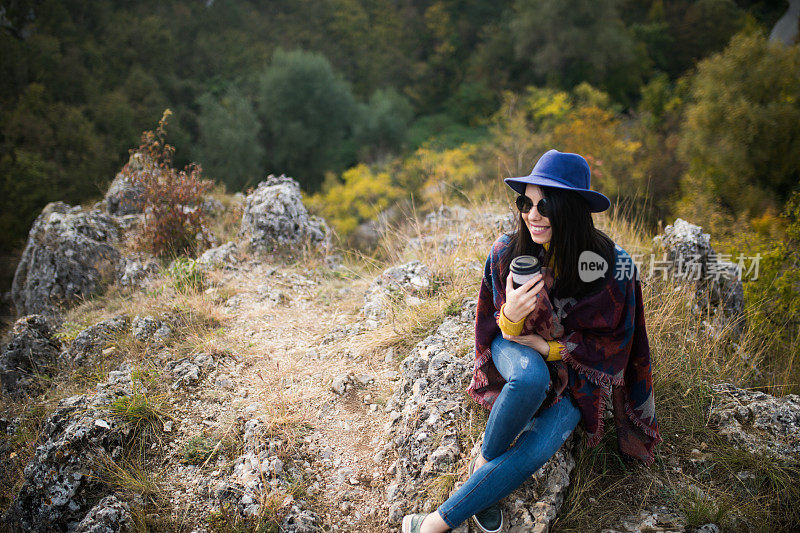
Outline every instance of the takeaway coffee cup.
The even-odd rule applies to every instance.
[[[510,266],[510,270],[512,274],[512,284],[515,289],[519,287],[540,273],[541,269],[539,261],[536,257],[525,255],[515,257]]]

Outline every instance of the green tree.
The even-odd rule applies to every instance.
[[[800,68],[800,48],[769,42],[762,33],[736,35],[725,50],[701,62],[691,84],[691,101],[687,106],[685,122],[681,132],[680,153],[689,168],[682,187],[684,199],[682,209],[703,218],[703,211],[713,211],[713,203],[717,201],[722,216],[752,219],[770,208],[777,212],[800,182],[800,78],[796,75]]]
[[[377,160],[400,148],[405,140],[410,121],[413,117],[413,110],[407,98],[399,94],[396,90],[391,88],[375,90],[363,112],[363,119],[359,129],[358,142],[362,159]]]
[[[0,210],[4,214],[0,218],[0,248],[8,248],[21,242],[34,219],[47,202],[59,200],[74,204],[100,195],[111,176],[107,178],[105,172],[112,158],[93,126],[79,108],[53,101],[41,84],[31,84],[20,97],[14,108],[0,119]]]
[[[569,89],[584,81],[605,89],[618,100],[626,100],[638,90],[647,68],[647,59],[643,46],[637,45],[618,14],[618,0],[518,0],[515,5],[516,16],[510,23],[516,58],[527,63],[538,76],[540,80]]]
[[[321,54],[297,50],[288,52],[278,49],[261,77],[256,103],[263,127],[263,141],[266,152],[267,171],[277,173],[284,173],[295,176],[307,190],[316,190],[322,182],[326,170],[339,171],[354,160],[353,130],[359,119],[357,106],[348,83],[334,71],[328,60]]]
[[[200,112],[198,120],[199,140],[193,155],[196,161],[202,165],[206,175],[224,183],[229,191],[241,191],[261,175],[261,161],[265,152],[258,139],[261,127],[250,102],[236,87],[230,87],[219,100],[207,92],[198,101]]]

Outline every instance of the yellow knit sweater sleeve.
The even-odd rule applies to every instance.
[[[546,358],[547,361],[555,361],[561,359],[561,353],[562,345],[557,341],[548,341],[549,348],[549,352]]]
[[[504,312],[504,308],[505,304],[503,304],[500,311],[499,318],[499,326],[502,332],[508,335],[517,336],[521,334],[524,325],[525,317],[517,322],[513,322],[507,318]]]

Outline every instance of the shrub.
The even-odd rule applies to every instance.
[[[135,392],[131,395],[119,397],[111,404],[110,409],[112,415],[127,424],[132,428],[134,436],[148,437],[159,432],[165,419],[169,418],[164,401],[159,397],[149,396],[140,392]]]
[[[197,465],[201,465],[214,458],[218,455],[217,441],[215,439],[201,435],[198,435],[191,438],[184,446],[182,452],[183,462],[187,464]]]
[[[195,260],[181,257],[172,262],[169,268],[168,272],[173,281],[173,285],[175,289],[184,294],[201,291],[206,286],[206,275]]]
[[[131,152],[131,160],[122,168],[122,173],[133,186],[143,190],[144,222],[140,228],[136,243],[138,248],[149,251],[159,256],[190,254],[196,253],[199,246],[209,245],[210,240],[205,223],[205,215],[202,208],[204,196],[213,186],[212,181],[201,179],[201,166],[190,164],[181,172],[172,167],[173,147],[165,142],[167,119],[172,112],[166,109],[155,131],[145,131],[142,135],[142,144]]]
[[[402,191],[392,184],[391,178],[387,172],[374,172],[366,165],[360,164],[342,173],[342,182],[328,178],[322,192],[309,198],[309,205],[319,212],[336,230],[342,238],[349,237],[360,223],[372,219],[402,197]]]
[[[800,191],[795,191],[786,204],[780,217],[785,224],[785,239],[776,240],[773,245],[764,247],[757,278],[745,284],[745,299],[747,307],[755,310],[755,326],[765,332],[770,332],[766,336],[767,343],[774,347],[771,358],[766,362],[774,373],[782,376],[776,380],[785,393],[798,393],[797,379],[800,375],[795,362],[800,354],[800,300],[797,296],[800,291],[800,222]]]

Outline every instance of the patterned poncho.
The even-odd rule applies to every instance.
[[[655,414],[649,344],[645,327],[641,288],[637,269],[627,251],[615,245],[615,265],[608,265],[602,287],[579,300],[571,297],[553,298],[554,277],[552,268],[541,267],[545,286],[540,292],[536,307],[526,318],[521,335],[537,333],[547,340],[555,340],[562,344],[562,360],[547,362],[551,378],[551,386],[542,408],[558,403],[567,386],[580,411],[590,446],[595,446],[602,438],[607,398],[611,397],[618,444],[621,451],[650,465],[654,461],[653,449],[661,440]],[[467,391],[479,403],[490,410],[505,381],[493,364],[490,347],[493,339],[501,333],[498,323],[499,310],[505,301],[506,280],[501,280],[504,252],[510,241],[510,235],[503,235],[494,244],[486,263],[478,300],[475,333],[476,354],[472,380]],[[544,261],[544,248],[535,244],[539,260]]]

